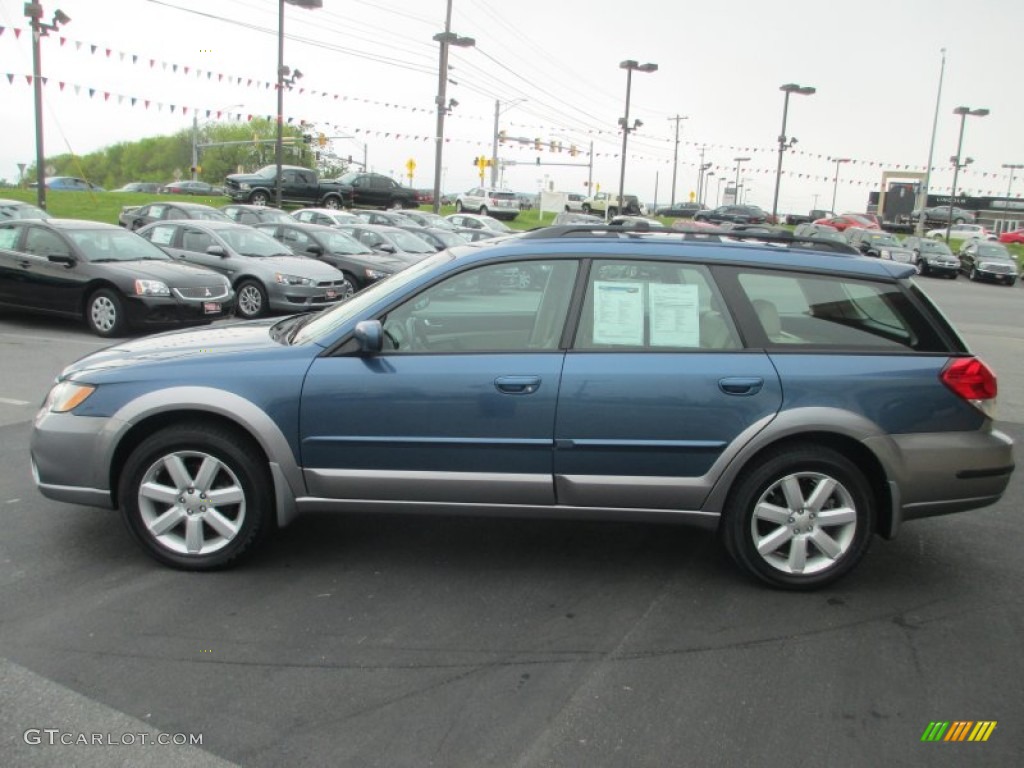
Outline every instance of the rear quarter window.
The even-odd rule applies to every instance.
[[[869,351],[890,351],[949,352],[949,343],[901,284],[843,277],[761,271],[740,271],[737,276],[740,289],[752,308],[758,324],[770,345],[796,349],[835,348]]]

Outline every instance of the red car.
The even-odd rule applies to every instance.
[[[873,218],[865,214],[843,214],[841,215],[817,220],[812,223],[829,226],[839,231],[844,231],[850,227],[879,230],[880,226]]]
[[[1024,228],[1011,231],[1005,232],[1000,235],[998,239],[1000,243],[1011,243],[1024,244]]]

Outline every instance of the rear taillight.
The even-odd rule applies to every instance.
[[[947,364],[940,375],[941,381],[956,394],[976,407],[991,418],[994,414],[997,392],[997,380],[995,375],[987,365],[976,357],[955,358]]]

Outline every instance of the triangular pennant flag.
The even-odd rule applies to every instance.
[[[150,59],[149,61],[151,69],[155,67],[155,59]]]
[[[20,39],[21,29],[19,28],[14,28],[14,32],[16,39]]]
[[[182,110],[183,115],[187,115],[188,109],[187,107],[183,107]]]
[[[60,91],[63,91],[65,88],[66,83],[64,81],[60,81],[59,83],[59,87]]]
[[[205,111],[205,116],[208,120],[209,116],[210,118],[211,110],[208,109],[206,110]],[[219,118],[219,114],[218,112],[218,116]]]
[[[9,82],[9,84],[13,84],[14,77],[14,73],[7,73],[7,77]]]
[[[81,86],[79,85],[75,85],[74,88],[76,95],[80,95],[81,90]]]
[[[185,74],[188,75],[191,67],[185,66],[183,68]],[[177,65],[175,65],[175,71],[177,71]]]
[[[94,45],[91,45],[90,47],[92,55],[93,53],[94,55],[96,51],[98,46]]]
[[[144,103],[145,105],[145,109],[148,109],[150,105],[150,101],[149,100],[145,100]]]
[[[104,101],[108,101],[111,94],[109,93],[111,92],[104,92]]]
[[[63,36],[59,38],[60,42],[60,46],[62,47],[66,44],[67,40],[67,38]]]
[[[31,75],[27,75],[26,77],[26,81],[28,85],[31,85],[32,83],[32,77]]]
[[[82,41],[75,41],[76,50],[80,50],[83,44]]]
[[[45,77],[41,77],[40,80],[42,85],[44,86],[47,84],[48,80],[49,79]]]
[[[1,37],[6,27],[0,26],[0,35]],[[63,38],[62,39],[63,41]]]
[[[95,89],[94,88],[90,88],[89,91],[89,97],[91,98],[93,97],[95,93]]]
[[[177,73],[178,69],[178,65],[175,63],[176,64],[172,64],[172,71],[175,73]]]
[[[137,97],[131,97],[130,100],[131,106],[135,106],[137,101]]]
[[[175,111],[176,107],[176,105],[170,105],[170,111],[173,113]]]
[[[220,82],[222,81],[224,76],[223,73],[218,73],[218,82]]]
[[[123,103],[124,97],[125,99],[124,95],[119,94],[118,97],[118,103],[119,105]]]
[[[137,63],[138,57],[137,55],[133,54],[132,57],[132,63],[135,64]]]
[[[106,50],[105,48],[106,57],[109,58],[110,58],[112,51],[112,49],[108,48]]]

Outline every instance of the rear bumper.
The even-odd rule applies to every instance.
[[[1000,499],[1008,485],[1014,467],[1012,439],[996,429],[967,432],[949,432],[892,436],[887,438],[870,438],[864,443],[881,456],[895,448],[895,454],[887,456],[891,479],[899,490],[892,512],[891,530],[879,532],[891,538],[905,521],[980,508],[994,503]]]

